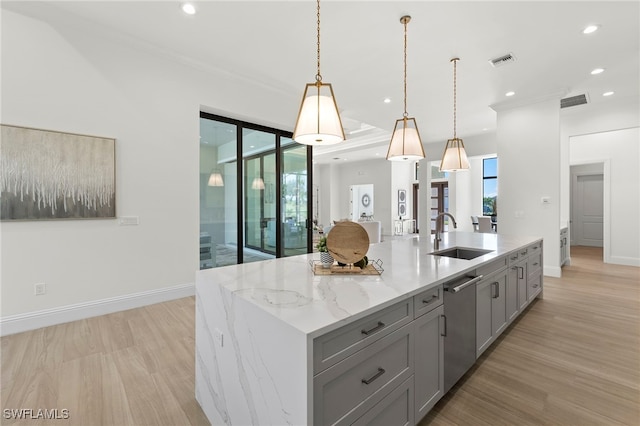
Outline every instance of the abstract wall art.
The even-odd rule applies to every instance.
[[[73,134],[7,125],[1,125],[0,154],[0,220],[5,221],[63,219],[116,218],[115,204],[115,139]]]

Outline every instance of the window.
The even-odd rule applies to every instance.
[[[202,112],[200,112],[200,268],[204,269],[294,255],[311,252],[311,231],[308,218],[311,202],[308,196],[312,182],[308,172],[311,168],[311,147],[295,144],[291,138],[292,133]]]
[[[483,159],[483,205],[482,207],[483,215],[488,216],[492,216],[497,215],[497,190],[498,180],[497,171],[498,161],[497,157]]]

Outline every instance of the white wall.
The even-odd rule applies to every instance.
[[[640,136],[640,128],[635,128],[570,137],[570,158],[573,165],[593,163],[604,163],[604,258],[605,262],[627,265],[640,266],[640,150],[639,146]]]
[[[98,35],[82,22],[59,22],[50,25],[3,9],[2,19],[2,123],[116,138],[117,216],[139,216],[139,226],[119,226],[116,220],[5,222],[1,224],[1,252],[2,318],[37,311],[192,284],[198,265],[197,246],[199,222],[198,190],[199,174],[199,111],[203,105],[239,118],[238,110],[247,116],[264,118],[260,124],[282,126],[272,103],[289,105],[293,123],[299,101],[297,92],[286,93],[276,92],[229,75],[220,75],[181,65],[179,61],[145,53],[107,35]],[[34,283],[46,282],[47,295],[34,297]],[[248,92],[253,94],[251,103],[236,94]]]
[[[382,235],[388,235],[392,233],[391,223],[396,207],[392,206],[391,196],[392,190],[392,162],[382,159],[353,162],[346,162],[335,164],[315,166],[320,175],[314,176],[314,183],[331,182],[327,185],[320,187],[329,192],[330,202],[330,217],[322,217],[322,223],[326,225],[332,220],[348,219],[351,211],[350,200],[350,185],[374,184],[374,220],[382,222]]]
[[[560,115],[558,106],[559,98],[552,97],[529,104],[499,107],[497,120],[499,201],[499,232],[504,234],[529,235],[544,238],[544,267],[545,275],[560,276],[559,253],[560,208]],[[541,201],[541,197],[549,197],[550,203],[545,205]]]
[[[569,207],[570,193],[569,166],[571,162],[570,158],[569,141],[572,136],[592,134],[636,127],[640,126],[640,104],[637,97],[625,97],[617,98],[618,94],[610,98],[605,101],[564,109],[561,112],[561,222],[568,223],[570,211]]]

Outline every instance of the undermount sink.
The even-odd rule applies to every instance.
[[[470,260],[491,252],[494,250],[478,249],[474,248],[458,247],[453,247],[451,248],[442,250],[430,253],[428,253],[432,255],[449,257],[453,258]]]

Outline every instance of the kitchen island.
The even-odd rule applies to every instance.
[[[484,285],[478,281],[478,333],[485,333],[477,348],[479,355],[533,299],[542,295],[542,243],[540,238],[476,233],[452,232],[444,234],[439,251],[455,246],[485,249],[491,251],[470,260],[433,255],[433,242],[417,237],[394,240],[369,246],[368,258],[382,260],[384,271],[381,275],[314,275],[309,263],[318,253],[199,271],[196,278],[196,398],[212,424],[366,424],[372,421],[414,424],[443,396],[443,338],[446,333],[443,314],[443,284],[483,274],[489,279],[490,297],[487,314],[481,306]],[[515,314],[508,315],[510,301],[515,301]],[[503,305],[505,323],[499,323]],[[481,324],[489,320],[487,332]]]

